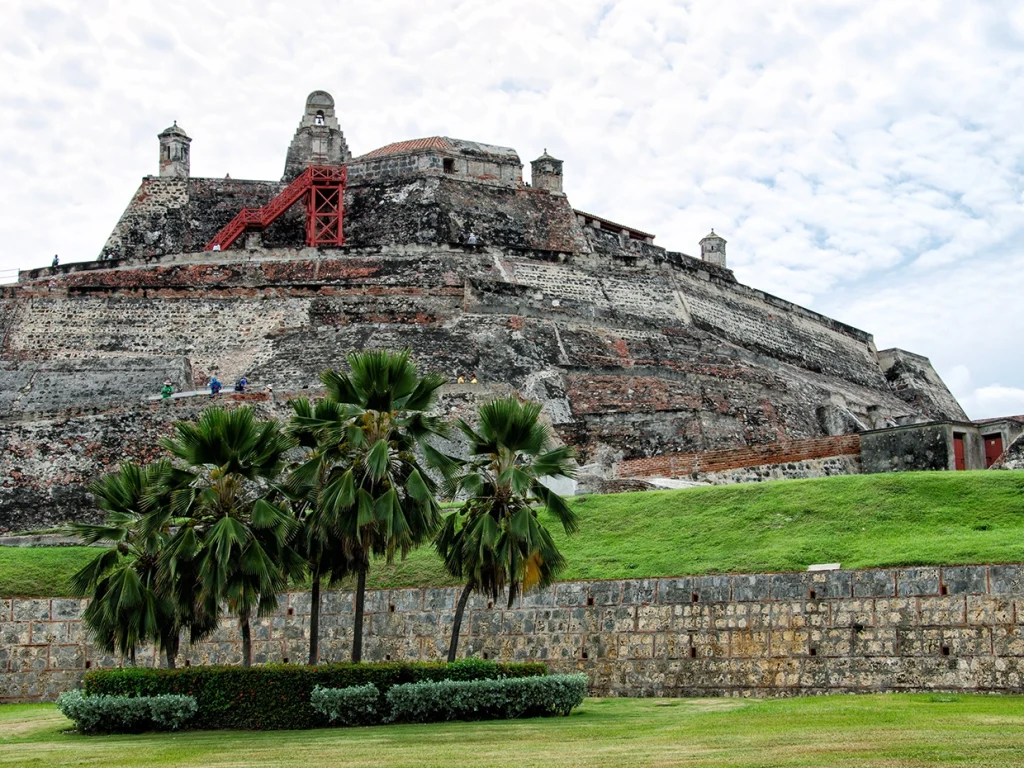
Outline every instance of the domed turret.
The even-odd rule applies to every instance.
[[[725,268],[726,266],[726,240],[715,233],[712,228],[711,232],[700,241],[701,253],[701,258],[707,262]]]
[[[544,189],[554,193],[563,193],[563,161],[549,155],[545,147],[543,154],[531,162],[531,183],[534,188]]]
[[[177,126],[176,122],[158,135],[160,151],[159,166],[159,177],[174,178],[188,178],[190,173],[189,147],[191,140],[183,129]]]

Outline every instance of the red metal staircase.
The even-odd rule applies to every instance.
[[[228,224],[223,227],[205,247],[206,251],[228,249],[245,231],[262,231],[299,200],[305,198],[306,213],[306,244],[312,246],[339,246],[344,244],[343,225],[343,207],[344,193],[347,181],[347,168],[343,166],[310,166],[267,204],[258,208],[243,208]]]

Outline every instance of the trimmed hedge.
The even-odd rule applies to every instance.
[[[333,723],[337,721],[346,726],[378,724],[382,719],[380,715],[381,694],[373,684],[366,685],[339,689],[325,688],[317,685],[313,690],[310,699],[313,709],[326,717]],[[395,686],[393,690],[403,686]]]
[[[572,709],[583,703],[589,678],[584,674],[529,678],[467,681],[431,681],[400,685],[391,688],[386,697],[390,711],[389,721],[422,723],[455,720],[507,719],[559,715],[568,716]]]
[[[85,696],[79,689],[60,694],[56,703],[58,710],[68,718],[74,721],[78,730],[84,733],[130,733],[148,730],[177,730],[194,716],[198,708],[196,698],[185,695],[165,695],[132,697],[121,695],[101,695]]]
[[[437,662],[334,664],[315,666],[291,665],[269,665],[248,668],[221,666],[179,668],[175,670],[140,668],[90,671],[84,677],[83,690],[88,695],[104,694],[134,696],[152,696],[166,694],[182,694],[196,697],[199,711],[189,725],[194,728],[268,730],[322,727],[329,725],[327,717],[315,711],[309,703],[313,687],[344,688],[373,684],[383,696],[395,685],[442,680],[473,680],[529,677],[547,675],[543,663],[501,664],[475,658],[448,664]]]

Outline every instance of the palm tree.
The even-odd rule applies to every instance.
[[[177,422],[174,437],[165,438],[161,444],[185,465],[189,481],[177,483],[166,512],[160,517],[150,516],[150,526],[165,526],[173,520],[178,528],[166,546],[161,565],[171,583],[178,584],[182,574],[193,569],[198,578],[200,601],[209,607],[224,599],[230,611],[238,616],[243,646],[243,665],[252,665],[251,617],[264,615],[277,608],[277,594],[306,567],[303,558],[289,543],[296,525],[286,503],[281,503],[272,484],[283,468],[284,454],[295,445],[274,420],[258,421],[250,407],[229,410],[214,407],[204,412],[197,423]]]
[[[295,540],[298,548],[306,560],[311,578],[311,592],[309,654],[308,664],[315,665],[319,660],[319,626],[322,579],[327,576],[332,587],[340,582],[352,571],[345,544],[338,533],[336,523],[317,503],[317,497],[325,482],[327,473],[340,456],[335,456],[308,465],[303,475],[301,462],[293,466],[281,491],[291,500],[300,528]],[[290,401],[296,416],[285,428],[309,454],[319,447],[317,435],[323,433],[301,425],[299,420],[318,423],[343,424],[345,411],[335,403],[322,399],[314,405],[304,397]],[[326,441],[325,446],[336,444],[335,440]]]
[[[314,406],[304,400],[293,401],[294,414],[287,431],[301,440],[315,444],[307,460],[293,472],[288,482],[293,489],[314,485],[317,526],[339,538],[345,560],[357,574],[352,661],[361,661],[366,578],[372,555],[384,556],[390,564],[398,552],[404,558],[411,549],[432,538],[441,519],[434,484],[417,457],[417,450],[432,464],[445,458],[426,441],[431,435],[446,435],[447,425],[439,418],[428,414],[445,379],[435,374],[419,375],[406,350],[397,354],[382,349],[349,354],[350,374],[327,370],[320,376],[328,395]]]
[[[304,481],[298,476],[289,476],[289,482],[279,487],[280,492],[290,500],[299,527],[294,538],[294,545],[306,560],[311,580],[310,634],[308,665],[316,665],[319,660],[319,621],[322,601],[321,596],[322,581],[326,577],[331,587],[339,584],[352,572],[351,563],[345,551],[345,543],[338,534],[333,520],[316,503],[318,493],[324,482],[324,474],[330,465],[326,462],[321,462],[318,476],[313,481]],[[292,433],[302,447],[310,451],[317,447],[316,436],[308,430],[294,428]],[[327,400],[322,400],[314,406],[320,420],[337,412]],[[291,401],[297,413],[314,416],[314,407],[305,399]],[[291,472],[299,468],[297,464]]]
[[[564,500],[542,483],[542,479],[574,476],[573,450],[566,446],[552,448],[551,430],[539,421],[541,405],[509,397],[494,400],[480,407],[476,430],[460,419],[458,427],[469,440],[471,459],[460,462],[459,472],[446,472],[448,496],[469,496],[459,509],[446,517],[435,544],[448,572],[465,583],[456,610],[447,661],[455,661],[462,620],[471,593],[478,590],[496,600],[507,587],[509,608],[519,594],[536,586],[549,586],[566,562],[539,516],[537,506],[544,506],[569,535],[578,529],[578,518]]]
[[[309,652],[308,665],[316,665],[319,661],[319,622],[322,599],[321,592],[322,582],[326,578],[330,587],[338,586],[352,571],[352,565],[345,551],[345,544],[335,531],[322,511],[317,506],[307,506],[299,515],[300,531],[295,545],[307,562],[311,579],[311,598]]]
[[[176,474],[168,461],[162,460],[145,467],[132,463],[122,464],[116,472],[103,476],[89,487],[106,517],[102,525],[74,524],[70,528],[88,544],[107,542],[111,544],[71,578],[76,595],[93,597],[83,616],[99,645],[109,652],[117,652],[134,662],[137,645],[154,641],[164,653],[168,668],[174,668],[181,629],[190,629],[190,638],[194,643],[213,630],[215,623],[190,596],[189,579],[186,573],[181,588],[174,590],[159,575],[159,557],[168,537],[167,529],[151,528],[143,524],[148,510],[168,503],[167,481]]]

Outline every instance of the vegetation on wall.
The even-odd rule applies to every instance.
[[[572,580],[802,570],[812,563],[839,562],[850,568],[1024,561],[1024,470],[880,474],[571,498],[568,503],[581,520],[581,531],[570,538],[553,529],[553,538],[568,562],[559,579]],[[3,596],[67,596],[69,575],[95,552],[86,548],[0,548],[0,588]],[[429,549],[421,549],[391,566],[376,564],[367,581],[368,588],[385,588],[461,584],[444,571],[442,562]]]

